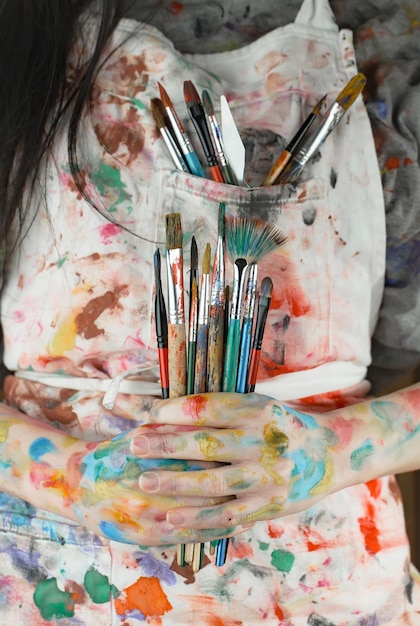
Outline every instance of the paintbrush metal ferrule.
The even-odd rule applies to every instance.
[[[184,299],[183,278],[183,262],[182,249],[168,249],[166,258],[167,260],[168,282],[168,319],[170,324],[181,324],[185,323]]]
[[[207,90],[203,90],[202,98],[203,106],[207,116],[208,124],[213,141],[216,153],[219,161],[220,167],[224,181],[228,184],[237,185],[238,183],[228,161],[223,143],[223,138],[221,128],[215,114],[213,104],[210,96]]]
[[[202,275],[201,289],[200,294],[199,303],[198,324],[203,325],[208,324],[209,318],[210,294],[210,278],[209,274]]]
[[[188,337],[190,343],[195,343],[197,339],[198,310],[198,295],[196,278],[194,276],[191,294],[191,306],[189,324],[189,332]]]
[[[246,260],[242,258],[240,258],[235,261],[233,269],[234,270],[232,294],[232,301],[230,319],[233,320],[238,320],[241,316],[243,295],[245,287],[246,271],[248,264]]]
[[[225,302],[225,273],[224,250],[224,245],[223,240],[219,237],[217,244],[213,268],[212,278],[211,297],[210,305],[224,306]]]
[[[314,131],[315,132],[309,134],[307,140],[304,140],[303,143],[298,150],[296,156],[292,156],[303,168],[307,163],[316,153],[324,142],[340,121],[346,112],[346,109],[337,102],[334,102],[333,104],[324,116],[321,123]]]

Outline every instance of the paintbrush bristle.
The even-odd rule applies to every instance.
[[[323,108],[327,99],[327,94],[325,94],[315,105],[313,108],[312,112],[315,116],[319,115],[320,112]]]
[[[265,298],[270,298],[271,300],[273,289],[273,283],[271,278],[270,277],[266,277],[262,280],[260,288],[260,297]]]
[[[200,97],[194,85],[191,80],[184,81],[184,98],[187,106],[194,106],[201,103]]]
[[[151,98],[151,111],[156,125],[159,129],[166,127],[166,120],[165,122],[166,115],[165,108],[162,101],[158,98]]]
[[[352,105],[365,86],[367,79],[362,73],[358,73],[348,82],[344,88],[336,98],[336,102],[346,110]]]
[[[194,271],[198,269],[198,250],[196,241],[195,236],[192,236],[191,242],[190,261],[190,268],[193,272]]]
[[[172,103],[170,98],[164,87],[158,81],[158,86],[161,100],[165,108],[166,107],[172,107]]]
[[[226,237],[227,253],[232,263],[238,258],[245,258],[249,264],[257,262],[272,251],[285,243],[286,238],[277,227],[270,223],[258,218],[246,217],[231,217],[226,219]]]
[[[183,233],[182,232],[181,216],[180,213],[172,213],[166,215],[166,245],[168,250],[182,248]]]
[[[157,248],[154,254],[154,273],[155,281],[157,285],[160,283],[161,279],[161,259],[160,252],[159,248]]]
[[[202,100],[203,106],[205,111],[208,116],[213,116],[214,114],[214,109],[212,101],[209,93],[205,88],[202,92]]]
[[[202,273],[205,274],[210,274],[211,254],[211,247],[209,243],[207,243],[204,253],[203,257],[202,268]]]
[[[218,220],[218,238],[224,240],[225,236],[225,220],[226,206],[224,202],[219,203]]]

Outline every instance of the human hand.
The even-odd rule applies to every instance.
[[[155,403],[150,416],[151,424],[141,427],[132,444],[132,452],[145,458],[182,459],[219,462],[215,467],[189,472],[179,472],[164,468],[142,474],[139,481],[141,490],[145,493],[178,497],[178,505],[168,510],[167,521],[178,527],[197,529],[223,528],[276,518],[303,510],[334,489],[333,454],[334,433],[327,425],[322,415],[305,414],[265,396],[219,393],[185,397]],[[234,496],[227,501],[209,506],[208,502],[199,505],[179,504],[180,499],[200,495],[204,497]]]
[[[221,537],[230,536],[244,532],[242,528],[235,529],[230,525],[226,528],[205,531],[180,529],[167,521],[168,511],[176,507],[212,505],[224,501],[227,497],[207,497],[195,494],[191,496],[177,495],[146,494],[139,489],[138,480],[144,470],[168,470],[177,474],[193,469],[210,468],[217,463],[157,459],[139,459],[130,452],[130,442],[139,429],[100,443],[92,443],[80,442],[76,451],[72,453],[67,463],[66,478],[68,482],[68,491],[74,516],[86,527],[92,531],[109,539],[121,542],[148,546],[155,545],[210,541]]]

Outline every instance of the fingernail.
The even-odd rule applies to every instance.
[[[183,515],[181,513],[177,512],[168,512],[167,517],[167,522],[175,526],[181,526],[185,523],[185,519]]]
[[[138,436],[133,440],[132,449],[133,453],[136,454],[143,455],[147,454],[150,450],[149,442],[147,438],[143,436]]]
[[[160,485],[160,481],[158,475],[150,472],[148,472],[141,475],[139,481],[139,485],[141,490],[148,492],[152,492],[157,491]]]

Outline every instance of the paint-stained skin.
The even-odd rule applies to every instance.
[[[40,436],[31,446],[29,475],[34,487],[48,485],[69,507],[80,493],[79,516],[100,519],[97,535],[54,514],[32,507],[23,501],[0,494],[0,617],[12,624],[84,626],[89,624],[237,626],[262,625],[360,626],[405,623],[404,613],[418,602],[418,584],[409,566],[400,494],[393,479],[374,480],[318,500],[333,489],[337,468],[332,461],[340,454],[353,472],[364,471],[377,451],[377,443],[396,410],[405,415],[405,427],[394,447],[416,434],[410,406],[374,405],[376,430],[369,437],[352,442],[362,411],[345,421],[338,411],[331,422],[321,424],[308,414],[309,408],[333,408],[353,402],[365,387],[308,396],[295,406],[272,402],[266,414],[258,396],[240,406],[246,424],[220,430],[207,430],[207,421],[228,414],[237,401],[225,397],[223,411],[202,395],[178,400],[187,426],[178,424],[176,439],[157,423],[145,428],[145,433],[166,439],[163,449],[181,457],[173,461],[150,462],[131,453],[124,434],[159,413],[151,396],[119,395],[113,410],[103,408],[101,392],[76,392],[9,377],[4,390],[8,403],[69,433],[68,450],[80,437],[88,440],[84,454],[72,458],[71,471],[53,472],[50,463],[56,451],[54,442]],[[81,174],[88,190],[114,221],[108,223],[85,205],[70,175],[64,149],[58,153],[48,192],[51,230],[42,208],[19,259],[15,260],[2,301],[7,366],[60,375],[109,378],[156,359],[153,317],[152,263],[156,242],[164,242],[164,213],[180,210],[187,242],[194,233],[201,249],[216,233],[218,202],[224,199],[229,214],[247,215],[252,211],[279,226],[288,236],[288,246],[263,261],[260,274],[273,276],[275,287],[260,369],[261,380],[338,360],[368,363],[368,353],[359,320],[369,318],[369,281],[353,280],[371,264],[370,252],[349,238],[342,212],[351,196],[370,237],[376,230],[370,198],[381,193],[368,185],[370,172],[364,168],[370,143],[358,142],[354,177],[366,182],[367,196],[353,182],[350,194],[330,141],[297,187],[238,189],[174,173],[149,111],[150,98],[156,96],[158,79],[163,81],[180,108],[179,84],[191,76],[216,99],[225,85],[211,68],[207,71],[181,56],[157,34],[144,28],[133,44],[124,43],[99,74],[92,96],[91,118],[82,127],[92,150]],[[337,49],[307,35],[299,42],[279,32],[242,64],[238,85],[229,84],[229,96],[252,158],[247,163],[247,181],[256,186],[318,96],[335,93],[343,75],[336,75]],[[233,513],[254,526],[231,540],[226,566],[218,569],[207,555],[201,572],[177,566],[173,541],[192,541],[191,528],[167,524],[164,512],[143,493],[141,515],[129,496],[144,469],[164,483],[164,474],[174,468],[187,485],[189,471],[198,471],[195,461],[182,461],[189,446],[213,464],[200,471],[200,494],[194,483],[192,498],[221,488],[220,467],[235,496],[255,490],[260,497],[250,508],[239,498],[222,503],[226,524]],[[169,2],[170,18],[164,22],[177,43],[228,48],[268,30],[280,18],[269,0],[253,4],[243,0],[229,9],[210,2],[204,14],[199,2]],[[20,444],[10,439],[14,421],[7,420],[0,428],[1,471],[10,471]],[[406,259],[417,259],[414,243],[399,250],[397,238],[389,281],[398,282]],[[397,170],[414,164],[397,155],[383,161],[383,174],[389,182]],[[241,464],[224,465],[231,451],[246,439],[248,455]],[[166,545],[147,547],[154,525],[167,526]],[[335,135],[348,146],[356,136],[353,118]],[[286,506],[297,506],[310,497],[314,504],[309,510],[279,518]],[[373,102],[368,91],[369,107],[385,121],[391,113],[384,102]],[[295,0],[282,6],[282,20],[294,19],[300,2]],[[354,68],[354,51],[347,41],[342,74]],[[201,509],[201,519],[214,520],[213,508]],[[377,65],[370,73],[378,83],[383,78]],[[156,382],[156,372],[149,369],[142,378]],[[347,291],[360,288],[353,304]],[[386,140],[376,128],[376,145]],[[345,10],[342,0],[334,1],[335,8]]]

